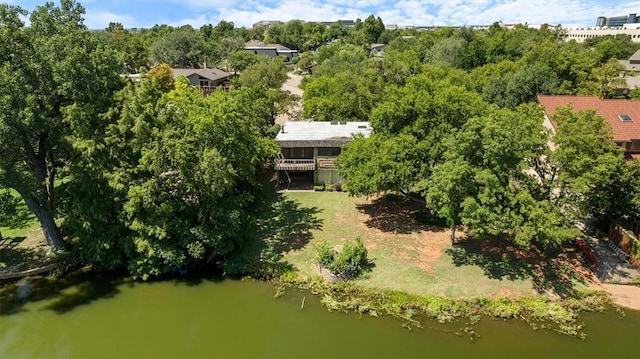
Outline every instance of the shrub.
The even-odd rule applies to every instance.
[[[340,183],[336,183],[333,185],[333,189],[336,191],[341,192],[342,190],[342,184]]]
[[[368,253],[361,238],[357,236],[355,243],[349,242],[345,243],[341,252],[339,253],[325,242],[320,243],[316,248],[317,252],[316,259],[318,263],[337,276],[347,279],[359,277],[363,272],[371,270],[373,264],[368,258]]]
[[[325,185],[325,191],[333,191],[333,185],[328,183],[326,184]]]
[[[313,186],[313,190],[316,191],[323,191],[325,190],[325,186],[319,185],[315,185],[317,186]]]
[[[316,257],[316,261],[321,265],[326,268],[328,268],[334,260],[336,252],[326,241],[324,241],[315,246],[317,252]]]

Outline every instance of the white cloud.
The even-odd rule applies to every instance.
[[[107,27],[110,22],[120,23],[126,28],[140,27],[140,24],[136,21],[138,21],[134,16],[125,14],[118,14],[110,12],[91,12],[87,11],[84,17],[85,19],[85,25],[90,29],[102,29]]]

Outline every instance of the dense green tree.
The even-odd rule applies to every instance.
[[[366,121],[371,110],[379,99],[382,92],[382,80],[376,73],[373,62],[369,60],[367,52],[358,46],[350,44],[333,44],[321,48],[316,57],[316,65],[313,69],[313,75],[305,85],[304,100],[304,117],[311,118],[321,121]]]
[[[601,98],[612,98],[616,93],[619,88],[625,88],[627,84],[625,79],[620,75],[624,68],[617,60],[616,58],[611,58],[610,60],[598,67],[593,68],[591,72],[591,77],[595,85],[598,89],[598,93]]]
[[[378,40],[382,34],[385,30],[385,25],[380,17],[374,17],[374,15],[369,15],[365,20],[362,27],[361,31],[365,34],[367,43],[369,44],[378,42]]]
[[[380,98],[382,90],[381,80],[376,75],[376,71],[371,68],[364,68],[356,72],[344,71],[331,75],[320,76],[314,79],[306,85],[303,97],[303,116],[319,121],[366,121],[372,109]]]
[[[254,110],[256,122],[261,124],[265,128],[269,128],[275,124],[276,117],[285,112],[298,100],[298,96],[290,94],[281,90],[282,86],[288,77],[285,64],[277,58],[273,59],[261,56],[257,57],[257,61],[253,64],[248,66],[241,74],[237,82],[240,87],[244,89],[243,93],[246,106]]]
[[[547,247],[555,246],[573,238],[577,234],[572,222],[565,220],[560,208],[545,199],[536,200],[530,192],[527,184],[538,183],[527,170],[532,158],[540,158],[546,138],[542,129],[540,117],[530,116],[535,112],[528,107],[515,112],[502,110],[477,118],[473,118],[446,140],[449,144],[445,153],[445,162],[434,168],[426,193],[429,206],[447,219],[452,228],[451,239],[455,241],[455,225],[464,224],[470,234],[479,237],[505,235],[526,248],[532,243]]]
[[[250,66],[258,62],[258,57],[254,54],[250,52],[243,50],[239,50],[232,53],[227,57],[228,69],[237,72],[241,72]]]
[[[477,94],[469,91],[455,83],[457,79],[448,79],[445,70],[440,74],[435,70],[429,70],[425,73],[409,78],[406,85],[400,87],[393,85],[387,86],[380,102],[371,113],[370,120],[375,132],[371,138],[356,140],[343,151],[338,159],[340,174],[347,179],[350,192],[357,195],[366,195],[386,191],[396,191],[411,195],[416,193],[422,196],[427,186],[427,182],[435,165],[442,162],[443,153],[448,149],[443,141],[452,131],[462,126],[468,119],[485,113],[488,107]]]
[[[237,52],[244,51],[245,40],[241,37],[236,35],[237,36],[225,37],[220,39],[217,48],[216,52],[214,56],[217,63],[222,64],[231,61],[231,56]]]
[[[283,85],[287,78],[287,70],[285,64],[277,58],[273,59],[266,57],[258,57],[256,62],[245,68],[238,80],[242,86],[260,86],[266,89],[279,89]]]
[[[167,35],[159,38],[150,46],[150,57],[153,63],[166,63],[175,68],[199,68],[203,66],[205,61],[205,43],[201,34],[194,30],[189,28],[184,28],[173,31]]]
[[[84,133],[90,136],[100,136],[101,132],[94,132],[101,121],[101,115],[110,105],[113,92],[121,87],[120,73],[122,64],[114,51],[104,47],[82,23],[84,9],[73,0],[61,0],[59,8],[50,3],[36,8],[29,16],[30,26],[26,28],[20,18],[25,12],[15,7],[0,4],[0,84],[0,141],[0,185],[16,190],[41,224],[47,243],[54,248],[62,248],[64,244],[59,228],[55,221],[57,210],[55,195],[59,172],[71,158],[69,138],[76,133]],[[67,120],[73,114],[79,121]]]
[[[638,44],[633,42],[631,36],[626,34],[619,34],[614,36],[610,35],[594,37],[585,39],[584,44],[588,47],[592,48],[599,57],[598,61],[602,64],[613,58],[620,59],[627,59],[636,51],[640,48]]]
[[[329,34],[327,28],[324,24],[316,22],[305,22],[303,25],[302,41],[302,46],[299,50],[305,51],[314,50],[323,45],[328,41]]]
[[[207,98],[183,80],[177,82],[174,91],[164,94],[154,81],[143,81],[139,87],[131,85],[119,95],[119,105],[110,112],[101,141],[76,140],[78,150],[92,154],[74,167],[73,180],[65,186],[69,206],[65,224],[84,260],[110,268],[124,266],[136,277],[146,279],[213,258],[222,258],[241,247],[248,236],[249,211],[257,184],[257,174],[263,164],[272,160],[276,152],[275,142],[263,138],[248,109],[234,92],[215,92]]]
[[[607,200],[619,195],[613,193],[617,190],[624,190],[625,186],[615,182],[621,181],[629,175],[623,170],[624,160],[621,149],[612,141],[612,134],[610,126],[605,119],[597,115],[594,110],[573,111],[571,107],[559,108],[553,118],[559,129],[552,139],[558,147],[547,156],[552,166],[544,178],[554,178],[554,183],[547,196],[564,209],[564,214],[576,220],[583,220],[592,213],[604,214],[611,205]]]

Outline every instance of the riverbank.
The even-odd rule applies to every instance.
[[[388,315],[404,321],[403,326],[410,330],[414,328],[422,328],[425,320],[435,320],[441,323],[456,322],[464,326],[461,332],[473,339],[476,335],[474,327],[483,318],[506,320],[522,320],[534,329],[547,329],[566,335],[582,338],[586,337],[580,317],[582,313],[598,312],[602,313],[611,308],[611,302],[606,292],[589,290],[580,292],[571,297],[553,301],[546,295],[525,296],[516,298],[450,298],[434,296],[420,296],[398,291],[378,290],[362,287],[350,282],[329,283],[320,279],[303,281],[287,276],[274,280],[277,289],[276,298],[284,295],[288,289],[296,289],[307,290],[319,297],[322,304],[330,311],[353,312],[374,317]]]
[[[604,284],[602,286],[605,291],[609,294],[613,303],[618,306],[629,309],[640,311],[640,287],[636,286],[628,285]]]

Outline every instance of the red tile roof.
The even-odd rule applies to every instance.
[[[597,114],[605,118],[610,124],[612,128],[615,142],[629,142],[633,140],[640,140],[640,100],[612,99],[601,99],[596,96],[557,96],[539,95],[538,100],[545,108],[546,113],[550,117],[555,113],[557,108],[566,106],[571,103],[574,110],[595,109]],[[633,121],[628,122],[624,122],[617,116],[623,114],[629,115]]]

